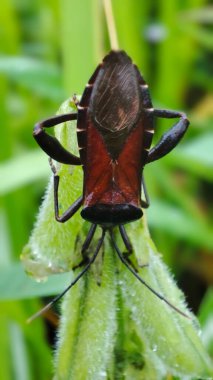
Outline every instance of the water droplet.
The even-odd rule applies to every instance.
[[[158,349],[157,345],[153,345],[152,350],[154,352],[156,352]]]

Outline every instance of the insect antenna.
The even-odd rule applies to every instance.
[[[129,264],[122,254],[117,245],[114,238],[112,231],[110,229],[110,234],[112,242],[118,256],[122,262],[132,273],[142,284],[146,287],[155,295],[173,309],[180,314],[185,317],[189,319],[191,319],[188,315],[183,312],[178,308],[168,301],[168,300],[155,290],[141,278],[138,274]]]
[[[102,229],[102,234],[94,253],[92,257],[84,268],[78,275],[69,285],[63,292],[58,295],[50,302],[44,307],[33,315],[28,319],[27,318],[27,323],[30,323],[35,319],[40,316],[47,311],[57,302],[74,286],[83,275],[87,272],[91,265],[95,260],[103,243],[105,235],[105,231],[106,230]]]

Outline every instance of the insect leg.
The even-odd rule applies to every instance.
[[[82,247],[81,252],[84,258],[85,254],[85,251],[88,249],[91,242],[95,233],[97,226],[96,224],[92,224],[89,231],[87,236],[84,242]]]
[[[145,199],[145,201],[141,199],[141,204],[142,208],[148,208],[150,205],[150,201],[146,186],[145,184],[144,175],[142,175],[142,186]]]
[[[59,142],[56,138],[50,135],[45,132],[45,128],[49,128],[64,122],[77,119],[77,113],[70,113],[68,114],[60,115],[47,119],[36,124],[33,132],[33,136],[42,149],[52,158],[57,161],[66,164],[77,165],[81,165],[81,161],[80,158],[67,151]]]
[[[166,110],[162,110],[154,109],[152,112],[154,116],[162,118],[180,118],[180,120],[172,127],[165,133],[163,135],[157,145],[152,148],[149,152],[148,156],[147,163],[149,163],[161,158],[162,157],[169,153],[179,142],[185,133],[189,125],[189,122],[185,114],[180,112]]]
[[[127,249],[127,252],[123,252],[122,254],[124,255],[126,260],[129,264],[133,268],[135,272],[139,272],[138,271],[136,267],[129,257],[132,253],[133,251],[132,245],[127,234],[124,226],[123,225],[119,225],[119,228],[121,236],[125,245]]]
[[[130,259],[129,256],[132,254],[133,250],[132,245],[127,234],[125,229],[123,225],[119,225],[119,228],[121,236],[126,247],[127,248],[127,252],[123,252],[123,256],[124,255],[127,262],[131,265],[135,272],[139,272],[138,271],[136,267]],[[149,266],[147,265],[149,264],[144,264],[139,266],[141,267],[140,268]]]
[[[132,252],[133,250],[132,245],[127,234],[124,226],[123,225],[119,225],[119,228],[121,236],[126,247],[128,252],[128,257]]]
[[[58,196],[58,191],[60,178],[58,175],[54,175],[54,201],[55,217],[57,221],[63,223],[65,222],[73,216],[78,210],[81,206],[83,201],[83,196],[81,196],[64,212],[61,216],[59,215]]]
[[[86,251],[88,249],[91,242],[95,233],[97,226],[96,224],[92,224],[90,228],[87,236],[82,246],[81,252],[83,257],[83,258],[79,264],[74,267],[73,266],[73,270],[84,265],[88,263],[89,259],[89,258]]]

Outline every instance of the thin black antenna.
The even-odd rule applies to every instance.
[[[188,315],[183,312],[178,308],[171,303],[164,297],[156,291],[141,278],[128,263],[120,251],[115,241],[112,231],[110,229],[110,234],[112,241],[114,247],[119,257],[122,262],[132,273],[142,284],[146,287],[155,295],[173,309],[180,314],[185,317],[189,319],[192,319]]]
[[[78,275],[70,284],[64,291],[57,296],[50,302],[44,307],[33,315],[27,320],[27,323],[30,323],[35,319],[44,313],[48,310],[66,294],[68,290],[74,286],[78,281],[88,270],[91,265],[95,260],[103,243],[105,235],[105,231],[103,228],[102,233],[101,238],[100,238],[94,254],[88,263],[85,267]]]

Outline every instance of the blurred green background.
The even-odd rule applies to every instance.
[[[54,115],[62,102],[75,93],[82,93],[84,86],[96,66],[110,49],[102,3],[97,0],[83,0],[78,2],[71,0],[31,0],[2,0],[0,16],[0,132],[0,302],[0,379],[51,379],[51,353],[54,343],[54,323],[46,323],[41,319],[32,327],[25,324],[26,318],[39,308],[40,302],[34,298],[36,291],[31,287],[26,301],[23,277],[19,256],[29,237],[50,172],[47,158],[39,149],[32,137],[32,128],[36,121]],[[138,66],[149,84],[154,106],[185,111],[191,122],[190,128],[179,147],[168,156],[146,168],[145,176],[151,200],[151,206],[147,213],[152,237],[185,293],[190,307],[199,316],[203,331],[204,343],[213,356],[213,292],[211,287],[213,280],[213,231],[212,227],[213,175],[213,132],[211,123],[213,116],[213,97],[210,92],[212,86],[210,74],[213,39],[211,32],[213,11],[208,0],[153,0],[147,1],[113,0],[113,6],[120,48],[125,49]],[[157,123],[156,141],[163,132],[171,126],[171,121],[162,121]],[[55,283],[50,290],[39,290],[38,294],[48,295],[59,291]]]

